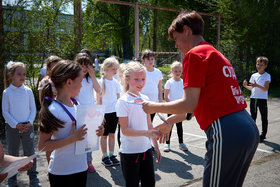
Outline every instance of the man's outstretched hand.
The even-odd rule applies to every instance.
[[[159,143],[165,143],[168,139],[169,141],[169,136],[170,132],[172,129],[172,125],[167,125],[166,123],[162,123],[162,124],[155,127],[157,129],[158,129],[161,134],[159,138],[158,137]]]

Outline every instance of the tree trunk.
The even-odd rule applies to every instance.
[[[128,6],[120,5],[120,20],[121,26],[120,24],[121,32],[122,41],[123,53],[123,58],[126,59],[131,59],[133,56],[133,49],[130,35],[129,18],[130,14],[129,13],[130,11],[130,7]]]
[[[82,15],[81,0],[74,0],[74,30],[75,38],[74,53],[78,53],[81,49],[82,33]]]
[[[157,50],[157,10],[155,9],[153,9],[153,14],[154,12],[153,19],[153,51],[156,52]],[[155,4],[157,4],[157,0],[155,2]]]

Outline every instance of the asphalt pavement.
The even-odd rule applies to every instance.
[[[202,186],[203,163],[204,159],[206,137],[203,131],[199,127],[194,117],[191,121],[183,121],[184,141],[189,150],[184,152],[180,150],[177,135],[176,128],[174,125],[171,141],[171,151],[167,153],[163,151],[164,144],[159,145],[162,152],[162,159],[160,163],[155,165],[155,170],[156,186],[165,187],[173,187],[186,186],[195,187]],[[260,143],[248,172],[243,186],[248,187],[280,187],[280,103],[280,99],[275,98],[268,101],[268,107],[269,113],[268,117],[269,123],[267,138],[264,143]],[[93,164],[97,171],[94,173],[88,173],[87,187],[95,186],[96,187],[125,186],[125,185],[120,166],[108,167],[104,167],[101,163],[101,151],[97,151],[92,153],[93,159]],[[49,186],[47,175],[47,163],[45,157],[45,153],[41,153],[38,157],[37,165],[37,169],[39,172],[38,176],[43,187]],[[18,177],[18,183],[20,187],[27,186],[29,185],[29,181],[26,172],[21,172]],[[258,112],[257,125],[260,130],[261,128],[260,115]],[[160,119],[156,117],[153,124],[156,125],[160,124]],[[115,153],[118,154],[118,147],[116,142]],[[4,138],[2,142],[6,149],[6,143]],[[37,142],[38,133],[35,137]]]

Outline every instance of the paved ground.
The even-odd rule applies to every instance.
[[[188,122],[184,122],[184,141],[190,151],[184,152],[178,149],[178,141],[176,131],[176,126],[173,130],[171,142],[171,152],[167,153],[162,151],[162,160],[160,164],[155,164],[156,178],[156,186],[164,187],[187,186],[195,187],[202,186],[203,160],[205,152],[205,137],[204,132],[200,130],[195,119]],[[273,99],[268,101],[269,115],[269,126],[267,138],[265,142],[260,144],[256,153],[245,180],[244,186],[247,187],[263,186],[270,187],[280,187],[280,132],[280,99]],[[95,173],[89,173],[87,185],[88,187],[95,186],[109,187],[110,186],[124,186],[124,182],[120,166],[105,168],[101,163],[101,153],[99,151],[93,153],[93,164],[98,171]],[[41,153],[38,158],[38,164],[39,178],[43,186],[45,187],[49,186],[47,178],[47,165],[44,153]],[[25,171],[19,174],[19,186],[28,186],[28,178]],[[154,124],[156,125],[160,123],[159,119],[156,118]],[[257,122],[259,130],[261,126],[259,117]],[[5,148],[5,140],[2,141]],[[163,150],[163,144],[159,146]],[[118,149],[116,145],[116,153]]]

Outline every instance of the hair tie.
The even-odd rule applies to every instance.
[[[9,68],[10,70],[11,66],[16,62],[10,61],[9,61],[6,66],[8,70]]]
[[[52,80],[50,79],[48,79],[48,82],[52,85],[50,86],[54,87],[54,84]]]

